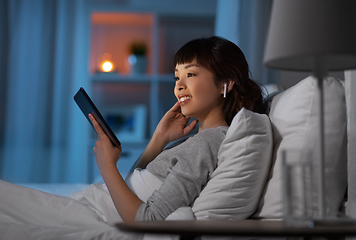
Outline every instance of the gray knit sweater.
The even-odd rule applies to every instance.
[[[209,176],[215,169],[217,165],[217,154],[221,144],[226,134],[228,127],[219,127],[205,130],[187,139],[186,141],[175,147],[164,151],[160,154],[147,166],[147,170],[162,180],[163,183],[159,190],[154,192],[152,196],[148,199],[147,203],[142,203],[137,212],[135,219],[137,221],[164,220],[170,214],[180,207],[185,206],[190,206],[206,184]]]

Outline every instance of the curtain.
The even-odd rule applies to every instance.
[[[217,5],[215,35],[217,35],[228,39],[238,45],[244,53],[249,64],[253,79],[262,84],[275,84],[278,80],[278,76],[276,71],[268,69],[263,66],[263,60],[264,50],[270,15],[272,4],[272,0],[217,0]]]
[[[88,138],[88,125],[83,124],[83,116],[73,100],[73,96],[80,86],[89,88],[88,64],[89,36],[89,11],[85,0],[30,0],[1,0],[0,5],[0,99],[0,179],[16,183],[31,182],[88,182],[90,176]]]

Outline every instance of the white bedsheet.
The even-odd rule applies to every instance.
[[[118,239],[122,240],[137,239],[142,239],[144,236],[140,234],[132,234],[119,231],[114,225],[122,220],[116,210],[105,184],[94,184],[83,190],[73,194],[69,197],[56,195],[2,181],[0,179],[0,240],[21,240],[26,239],[30,240],[55,239]],[[129,182],[130,187],[136,192],[140,193],[139,196],[145,202],[152,192],[160,187],[161,181],[146,171],[135,171]],[[166,220],[183,220],[194,219],[194,216],[190,208],[182,208],[170,215]],[[159,236],[146,235],[144,239],[159,239]],[[174,239],[174,236],[165,236],[164,239]]]
[[[83,190],[92,194],[82,203],[72,198],[55,195],[9,183],[0,180],[0,239],[10,239],[14,240],[21,239],[109,239],[140,239],[141,235],[135,235],[121,232],[111,225],[113,218],[110,214],[103,219],[103,215],[97,214],[103,212],[106,214],[109,208],[100,208],[99,211],[95,211],[86,204],[91,202],[90,198],[97,193],[98,200],[107,203],[107,197],[109,197],[102,188],[92,184],[88,189]],[[121,221],[117,213],[115,222]],[[78,193],[77,198],[83,197],[83,194]],[[111,220],[106,222],[104,220]]]
[[[159,189],[162,184],[162,181],[158,178],[145,169],[135,169],[133,173],[129,176],[126,182],[130,188],[143,202],[147,202],[147,199],[152,195],[154,191]]]
[[[81,191],[85,189],[90,186],[90,184],[74,183],[21,183],[17,185],[20,185],[29,188],[40,190],[40,191],[49,193],[62,196],[67,196],[67,197],[76,192]]]

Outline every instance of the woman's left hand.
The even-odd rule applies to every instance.
[[[114,147],[110,140],[96,120],[91,113],[90,115],[89,113],[89,117],[94,127],[94,128],[98,135],[98,137],[94,148],[93,148],[96,161],[98,167],[101,173],[107,169],[114,168],[116,168],[116,164],[119,159],[121,155],[122,150],[121,146],[120,148]]]
[[[119,214],[124,221],[134,221],[137,211],[142,202],[130,189],[126,184],[116,166],[116,163],[120,157],[122,151],[121,147],[118,148],[114,147],[110,140],[100,126],[96,120],[93,115],[89,114],[89,117],[98,135],[95,147],[93,148],[96,160],[97,165],[109,191],[110,195],[117,210]]]

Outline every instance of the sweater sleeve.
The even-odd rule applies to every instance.
[[[178,146],[163,152],[148,166],[148,170],[152,170],[154,175],[161,171],[165,178],[159,190],[155,191],[146,203],[141,204],[136,214],[135,221],[164,220],[170,214],[180,207],[185,206],[190,206],[206,184],[209,176],[216,168],[218,151],[226,133],[226,129],[222,128],[216,128],[214,129],[208,129],[197,134]]]

